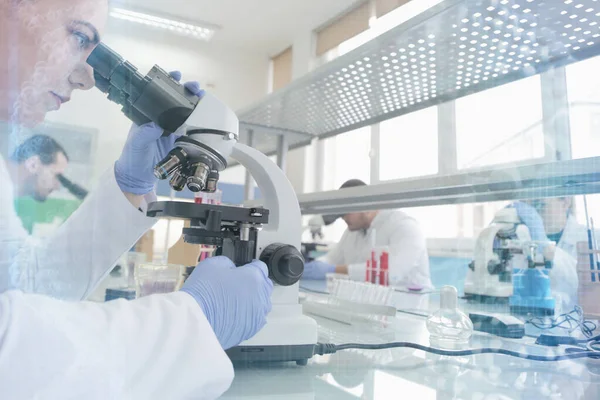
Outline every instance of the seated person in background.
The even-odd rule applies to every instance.
[[[562,307],[562,312],[568,312],[577,304],[578,278],[576,267],[577,261],[577,242],[588,242],[587,231],[586,227],[578,223],[573,212],[573,197],[569,197],[538,199],[525,202],[516,202],[511,205],[515,208],[519,217],[529,230],[531,239],[535,241],[556,241],[556,251],[554,257],[553,267],[549,274],[553,295],[556,300],[557,307]]]
[[[63,174],[68,164],[69,159],[63,147],[55,140],[49,136],[41,135],[36,135],[27,139],[17,147],[7,162],[7,171],[10,177],[14,187],[15,195],[19,197],[24,196],[30,196],[40,202],[44,202],[52,192],[60,188],[59,176]]]
[[[396,210],[384,210],[345,214],[342,218],[348,226],[339,243],[324,257],[324,261],[316,260],[306,264],[303,279],[324,279],[326,274],[335,272],[349,275],[352,280],[364,281],[366,276],[366,261],[370,259],[372,243],[376,246],[386,246],[390,251],[389,270],[391,284],[418,289],[432,287],[430,277],[429,262],[425,238],[417,221],[400,211]],[[367,185],[360,180],[354,179],[344,183],[340,189]]]

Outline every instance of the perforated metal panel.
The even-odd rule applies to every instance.
[[[596,0],[447,0],[353,51],[314,71],[240,114],[241,121],[254,129],[260,141],[275,132],[295,132],[291,145],[307,144],[313,136],[326,137],[367,125],[539,73],[555,66],[564,65],[600,54],[600,2]],[[261,131],[260,127],[276,128],[274,131]],[[265,143],[263,151],[271,147]]]

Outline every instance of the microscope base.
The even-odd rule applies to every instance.
[[[499,282],[493,279],[487,280],[473,280],[468,277],[464,286],[464,295],[468,298],[472,298],[477,301],[480,301],[484,303],[488,303],[488,300],[499,300],[502,302],[506,302],[513,294],[513,287],[512,283]]]
[[[485,295],[469,293],[464,293],[464,297],[466,300],[484,304],[508,304],[509,300],[509,297],[497,296]]]
[[[510,313],[513,315],[532,316],[541,317],[550,316],[548,317],[554,316],[555,310],[552,305],[552,308],[546,307],[539,307],[529,305],[527,306],[522,306],[510,305]]]
[[[233,363],[266,362],[295,362],[299,365],[305,365],[314,353],[314,346],[318,340],[317,324],[313,319],[302,314],[302,306],[297,304],[289,305],[274,305],[266,324],[254,337],[238,346],[228,350],[227,353]]]
[[[228,356],[234,365],[252,363],[296,362],[298,365],[303,366],[307,365],[308,361],[314,354],[314,344],[312,345],[290,345],[268,346],[238,346],[226,351]]]

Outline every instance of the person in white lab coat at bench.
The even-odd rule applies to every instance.
[[[578,223],[573,212],[573,197],[561,197],[559,198],[551,198],[530,200],[526,202],[515,202],[511,206],[516,208],[518,214],[523,223],[527,226],[532,240],[541,241],[552,241],[556,243],[556,250],[554,254],[553,266],[549,273],[551,283],[552,293],[555,298],[558,312],[570,312],[578,302],[578,291],[579,281],[577,273],[577,242],[588,243],[587,228]]]
[[[429,262],[425,237],[417,221],[403,212],[396,210],[357,212],[341,216],[348,226],[338,244],[322,259],[306,263],[303,279],[324,279],[327,273],[334,273],[348,274],[352,280],[364,281],[366,276],[366,261],[371,258],[371,250],[374,242],[376,247],[386,246],[390,253],[389,265],[390,283],[394,285],[414,289],[428,289],[433,287],[430,278]],[[362,181],[353,179],[344,183],[340,189],[367,185]],[[330,222],[333,218],[327,218]]]
[[[272,286],[266,266],[259,261],[237,269],[226,257],[212,258],[200,264],[179,292],[152,296],[133,301],[118,300],[104,304],[82,302],[108,273],[120,255],[128,250],[156,221],[143,213],[146,202],[155,199],[152,166],[172,148],[174,137],[161,138],[162,131],[153,124],[132,127],[120,159],[100,180],[98,187],[52,237],[41,241],[28,236],[14,210],[14,184],[4,159],[0,157],[0,398],[5,399],[211,399],[220,396],[229,386],[233,378],[232,365],[224,351],[251,337],[264,325],[269,311]],[[100,39],[108,14],[108,0],[0,0],[0,120],[13,125],[34,125],[42,121],[48,111],[59,109],[75,89],[86,90],[94,86],[93,72],[85,61]],[[202,96],[198,83],[192,82],[185,85],[193,93]]]

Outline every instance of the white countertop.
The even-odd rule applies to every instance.
[[[315,357],[304,367],[291,363],[237,367],[233,385],[223,398],[230,399],[375,399],[474,399],[478,400],[497,399],[600,399],[600,360],[573,360],[557,362],[537,362],[498,355],[482,355],[450,359],[410,349],[388,350],[346,350],[330,355]],[[382,343],[392,341],[405,341],[429,345],[429,337],[423,316],[400,312],[386,330],[363,326],[351,326],[315,317],[319,325],[319,341],[330,343]],[[533,354],[554,354],[550,348],[534,345],[534,338],[506,339],[475,332],[471,340],[471,348],[498,347]],[[394,301],[397,308],[420,314],[438,309],[438,294],[419,294],[397,293]],[[484,310],[494,312],[503,312],[502,308],[460,302],[464,311]],[[300,285],[307,289],[324,291],[324,282],[305,282]]]

